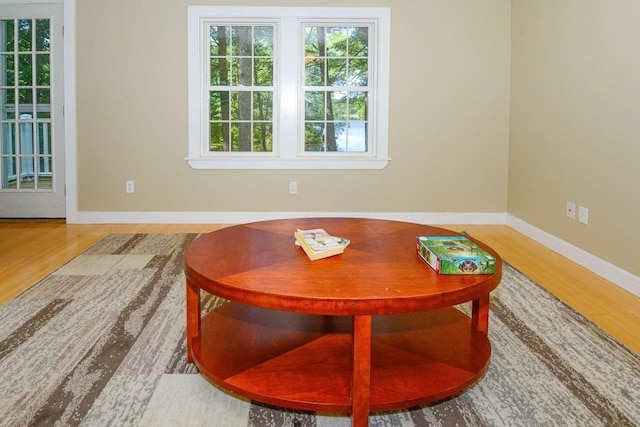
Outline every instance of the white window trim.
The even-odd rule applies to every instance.
[[[189,136],[187,161],[193,169],[383,169],[388,163],[388,136],[390,13],[389,8],[321,7],[242,7],[188,6],[188,84]],[[277,111],[281,120],[277,118],[278,145],[276,153],[233,153],[221,156],[204,155],[202,143],[206,122],[204,115],[205,90],[203,47],[204,40],[202,28],[206,20],[212,17],[227,19],[278,19],[284,16],[291,16],[304,20],[339,19],[346,20],[376,20],[376,28],[375,89],[376,96],[374,114],[371,119],[375,141],[375,151],[367,155],[333,152],[326,156],[298,154],[298,143],[300,104],[300,77],[297,70],[279,68],[280,72],[277,83],[279,103]],[[277,43],[281,49],[293,48],[298,49],[298,39],[282,37],[283,31],[279,31]]]

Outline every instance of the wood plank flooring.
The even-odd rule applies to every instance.
[[[616,286],[505,225],[450,225],[442,227],[458,231],[464,231],[490,245],[508,262],[638,353],[640,353],[640,298]],[[0,305],[4,304],[110,233],[164,233],[209,232],[225,226],[220,224],[174,224],[68,225],[63,222],[52,222],[8,221],[0,221]]]

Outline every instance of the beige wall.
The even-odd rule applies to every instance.
[[[635,0],[602,1],[598,0],[513,0],[512,5],[512,49],[510,141],[508,211],[521,219],[636,275],[640,275],[639,248],[640,230],[640,3]],[[565,216],[566,200],[589,208],[589,224],[585,226]]]
[[[389,6],[392,16],[389,167],[379,171],[195,171],[183,160],[187,153],[187,72],[186,33],[188,4],[228,5],[229,1],[85,0],[76,2],[78,211],[131,212],[185,211],[224,212],[508,212],[526,222],[639,276],[637,243],[640,239],[640,30],[640,4],[635,0],[454,0],[234,1],[237,5],[354,6]],[[565,217],[567,200],[589,207],[589,226]],[[124,180],[135,180],[136,194],[124,194]],[[287,182],[298,181],[299,195],[287,195]]]
[[[354,6],[389,6],[391,10],[391,63],[389,165],[381,171],[208,171],[190,169],[184,158],[187,154],[187,4],[229,5],[230,1],[84,0],[76,3],[78,211],[159,211],[440,212],[505,212],[507,207],[507,180],[509,121],[510,1],[488,0],[321,1],[317,0],[232,2],[239,5]],[[135,180],[136,194],[124,194],[124,180]],[[298,181],[299,195],[288,196],[288,181]]]

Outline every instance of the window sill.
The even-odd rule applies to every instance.
[[[193,169],[270,169],[275,170],[279,169],[332,170],[379,170],[385,168],[390,160],[390,158],[373,157],[364,159],[360,158],[357,159],[345,157],[333,159],[302,158],[298,157],[292,158],[273,157],[248,159],[239,157],[219,158],[193,157],[186,157],[185,159]]]

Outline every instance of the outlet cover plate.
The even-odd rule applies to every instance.
[[[572,219],[575,219],[576,217],[576,207],[575,203],[568,201],[567,200],[566,209],[566,216]]]

